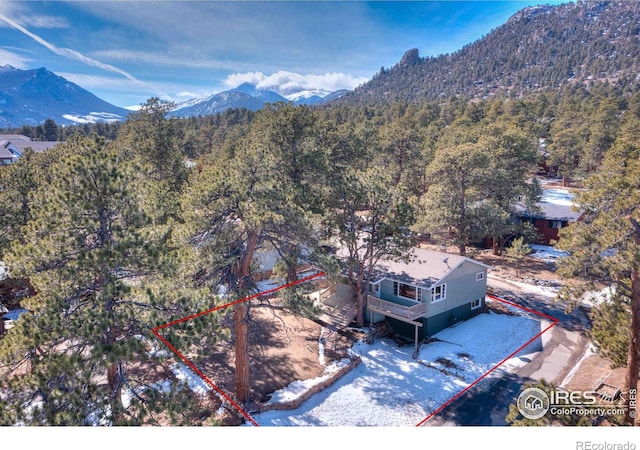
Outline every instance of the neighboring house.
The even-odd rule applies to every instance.
[[[53,148],[62,142],[57,141],[32,141],[29,137],[22,135],[4,135],[0,134],[0,166],[15,163],[22,155],[27,148],[30,148],[37,153]]]
[[[253,259],[253,264],[254,270],[252,274],[252,279],[255,281],[260,281],[268,279],[272,277],[275,267],[282,259],[278,252],[274,248],[265,247],[261,247],[256,250]],[[296,272],[299,273],[310,269],[311,267],[308,260],[310,255],[309,251],[304,247],[300,258],[298,258]]]
[[[21,153],[10,141],[6,140],[0,140],[0,165],[6,165],[11,164],[17,162],[18,158],[21,157]]]
[[[467,257],[417,248],[413,252],[413,258],[407,263],[389,261],[379,262],[370,281],[365,317],[373,323],[387,320],[394,331],[406,337],[415,339],[416,345],[421,340],[427,338],[452,325],[475,315],[484,310],[487,285],[487,273],[489,266]]]
[[[4,334],[5,332],[5,321],[4,317],[9,311],[1,302],[0,304],[0,336]]]
[[[534,225],[540,236],[538,243],[548,245],[559,239],[559,230],[582,219],[584,211],[577,210],[573,202],[573,195],[565,189],[544,189],[542,199],[537,205],[538,211],[530,211],[524,208],[519,208],[517,216],[519,220],[529,222]]]

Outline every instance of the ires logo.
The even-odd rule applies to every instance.
[[[624,415],[626,408],[618,404],[599,404],[600,395],[595,391],[575,391],[571,392],[560,389],[553,389],[547,392],[539,388],[526,388],[519,396],[517,400],[517,406],[520,413],[523,417],[533,420],[540,419],[548,413],[552,415],[575,415],[598,416]],[[635,395],[632,395],[633,403],[635,408]],[[621,399],[625,404],[626,396],[622,396]]]

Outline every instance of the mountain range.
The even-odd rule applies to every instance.
[[[177,105],[170,115],[177,117],[204,116],[217,113],[232,108],[244,108],[255,111],[264,107],[266,103],[289,102],[296,104],[316,105],[334,100],[346,94],[349,90],[341,90],[333,92],[322,92],[322,96],[317,93],[307,91],[294,93],[285,97],[273,91],[258,88],[254,85],[249,83],[243,83],[236,88],[211,95],[207,97],[190,100]]]
[[[52,119],[58,124],[62,125],[84,123],[93,123],[101,121],[117,121],[122,120],[132,111],[112,105],[77,85],[43,68],[23,70],[7,65],[0,67],[0,128],[6,128],[41,124],[47,119]]]
[[[179,104],[170,114],[177,117],[199,116],[218,113],[231,108],[261,109],[267,102],[289,101],[295,104],[326,105],[344,102],[355,104],[387,104],[394,101],[438,101],[456,97],[468,99],[502,95],[518,97],[544,89],[557,89],[570,83],[588,83],[600,81],[636,88],[640,82],[640,1],[579,1],[553,6],[546,5],[524,8],[487,35],[451,54],[421,58],[418,49],[409,49],[395,66],[381,69],[370,81],[352,91],[322,92],[288,92],[284,95],[246,83],[227,91]],[[21,70],[5,66],[0,68],[0,128],[14,127],[26,124],[37,125],[49,118],[60,124],[121,120],[131,111],[107,103],[73,83],[44,69]]]

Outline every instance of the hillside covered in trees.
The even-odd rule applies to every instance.
[[[340,100],[368,104],[378,104],[396,100],[411,101],[439,101],[455,96],[467,98],[483,98],[496,95],[518,97],[547,88],[559,88],[568,84],[599,80],[615,83],[624,88],[638,85],[637,74],[640,68],[640,5],[636,2],[618,1],[614,2],[581,1],[557,6],[540,6],[525,8],[513,16],[503,25],[493,30],[482,38],[451,54],[420,58],[416,49],[408,51],[399,63],[390,68],[382,68],[370,81]]]

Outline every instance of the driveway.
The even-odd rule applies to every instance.
[[[589,323],[586,313],[583,309],[577,308],[570,312],[566,312],[563,305],[554,302],[552,294],[544,291],[536,286],[528,286],[490,277],[488,280],[489,288],[498,296],[558,319],[558,324],[542,335],[542,351],[523,357],[527,364],[504,376],[488,387],[486,384],[477,389],[471,389],[424,424],[426,426],[503,426],[508,425],[505,420],[510,404],[514,403],[526,383],[533,383],[543,379],[561,387],[574,367],[586,352],[589,342],[585,334]]]

